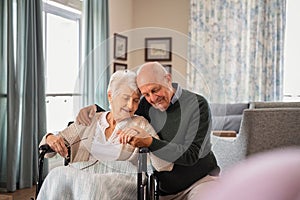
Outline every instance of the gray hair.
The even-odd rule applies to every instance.
[[[110,91],[112,94],[112,96],[118,95],[120,93],[119,88],[120,90],[120,86],[125,84],[134,91],[138,93],[138,95],[141,95],[139,90],[137,86],[136,79],[136,74],[134,71],[128,70],[119,70],[112,74],[110,81],[108,85],[107,91]]]

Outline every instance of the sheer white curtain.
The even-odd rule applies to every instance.
[[[254,0],[191,0],[190,33],[189,55],[190,65],[188,68],[188,81],[189,89],[199,93],[203,93],[208,96],[211,102],[222,103],[229,102],[270,101],[282,100],[283,94],[283,49],[284,43],[286,0],[274,0],[270,1]]]

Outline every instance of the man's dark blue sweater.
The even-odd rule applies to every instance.
[[[147,102],[145,98],[142,98],[136,113],[138,115],[144,116],[151,124],[156,131],[160,138],[160,140],[153,138],[153,142],[149,147],[150,151],[162,159],[175,163],[174,164],[173,170],[169,172],[166,171],[154,173],[158,177],[160,186],[160,195],[164,195],[175,194],[186,189],[198,180],[209,174],[212,175],[217,175],[219,170],[215,157],[211,150],[210,135],[211,115],[209,105],[205,98],[182,88],[182,93],[175,102],[171,103],[167,110],[163,112],[154,108]]]

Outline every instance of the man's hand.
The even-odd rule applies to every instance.
[[[93,104],[93,105],[88,106],[81,109],[80,110],[76,118],[76,122],[79,124],[86,126],[87,126],[91,124],[91,119],[94,117],[97,110],[96,105]]]
[[[153,139],[151,135],[149,134],[143,129],[139,127],[135,126],[135,127],[126,128],[122,130],[119,130],[118,133],[120,139],[120,143],[124,144],[128,143],[134,147],[149,147],[151,144]]]
[[[62,137],[60,136],[58,136],[51,134],[47,136],[46,139],[47,144],[56,152],[60,154],[63,157],[67,157],[68,155],[68,150],[66,146]]]

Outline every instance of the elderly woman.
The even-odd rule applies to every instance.
[[[129,144],[120,143],[118,132],[126,132],[128,143],[132,137],[138,134],[136,127],[143,129],[152,136],[158,138],[157,134],[145,118],[133,114],[137,109],[141,95],[136,84],[136,74],[128,70],[114,72],[111,77],[107,91],[110,107],[110,111],[97,113],[93,119],[90,126],[85,126],[74,123],[56,135],[51,133],[46,134],[39,145],[48,144],[56,152],[46,156],[50,157],[57,153],[64,157],[68,156],[66,145],[71,147],[71,167],[60,167],[56,168],[50,172],[45,180],[38,196],[38,199],[56,199],[61,195],[68,196],[64,199],[122,199],[129,199],[136,198],[136,178],[134,178],[137,171],[135,167],[137,160],[138,149],[133,147]],[[149,154],[150,160],[153,167],[159,171],[170,171],[174,165]]]

